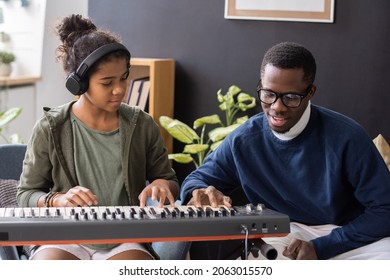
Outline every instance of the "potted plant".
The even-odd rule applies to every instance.
[[[221,121],[219,115],[215,114],[199,118],[194,121],[193,128],[178,120],[163,115],[159,119],[161,126],[174,138],[182,143],[186,144],[182,153],[169,154],[169,158],[179,163],[185,164],[193,162],[196,168],[203,164],[204,160],[209,153],[215,150],[230,133],[248,119],[247,115],[237,118],[236,115],[239,111],[246,111],[256,106],[256,99],[243,91],[236,85],[231,85],[226,94],[222,94],[222,89],[218,90],[217,97],[219,103],[219,107],[225,114],[225,123]],[[218,126],[207,133],[206,132],[206,125],[216,125]],[[200,129],[200,135],[194,130]],[[209,137],[206,140],[206,134]]]
[[[0,136],[5,142],[6,143],[23,143],[22,139],[21,138],[18,134],[13,134],[8,137],[7,138],[5,134],[4,136],[3,128],[4,126],[12,121],[17,117],[19,116],[22,111],[22,109],[17,107],[15,108],[11,108],[3,112],[0,112]]]
[[[9,76],[12,70],[11,65],[12,62],[15,61],[16,57],[12,52],[2,51],[0,51],[0,76]]]

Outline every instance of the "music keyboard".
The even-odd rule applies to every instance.
[[[220,240],[283,236],[289,233],[290,228],[288,216],[266,208],[262,205],[247,205],[238,207],[228,208],[221,206],[216,208],[206,207],[181,206],[171,207],[146,207],[142,208],[131,206],[67,207],[59,208],[55,207],[47,208],[0,208],[0,245],[4,246],[11,245],[69,243],[87,244],[100,243],[148,242],[165,241],[187,241]]]

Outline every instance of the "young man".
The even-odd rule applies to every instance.
[[[253,117],[227,137],[219,148],[210,155],[202,166],[188,176],[182,185],[181,198],[183,202],[198,206],[202,204],[223,204],[230,206],[232,201],[227,195],[236,188],[242,188],[248,199],[253,204],[264,203],[267,207],[288,215],[291,220],[291,233],[286,237],[265,239],[278,250],[280,258],[301,259],[368,259],[372,258],[390,259],[390,173],[372,141],[360,125],[351,119],[333,111],[311,104],[311,100],[317,89],[314,83],[316,72],[316,62],[311,53],[304,47],[295,43],[285,42],[276,45],[266,52],[261,67],[261,76],[257,89],[263,112]]]

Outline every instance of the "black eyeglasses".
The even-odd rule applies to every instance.
[[[274,104],[279,98],[281,99],[284,106],[291,108],[294,108],[299,107],[302,101],[310,92],[312,88],[312,84],[310,84],[304,92],[305,93],[296,93],[292,92],[284,93],[277,93],[271,90],[267,89],[261,87],[261,79],[258,84],[257,89],[258,96],[260,101],[265,104],[270,105]]]

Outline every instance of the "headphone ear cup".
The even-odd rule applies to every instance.
[[[83,81],[79,78],[77,74],[73,73],[72,73],[67,77],[66,82],[66,88],[74,95],[80,95],[86,92],[88,88],[88,81]]]

